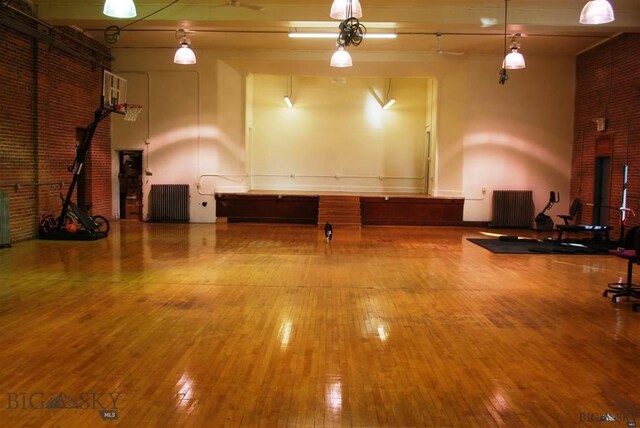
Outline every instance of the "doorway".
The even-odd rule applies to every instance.
[[[120,216],[121,219],[127,219],[142,220],[142,151],[119,151],[119,184]]]
[[[607,225],[609,216],[610,181],[611,175],[611,158],[607,156],[608,157],[596,157],[594,195],[593,224],[598,225]]]

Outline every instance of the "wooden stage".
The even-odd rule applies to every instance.
[[[2,427],[472,427],[627,427],[621,417],[640,419],[639,366],[640,313],[632,312],[628,302],[612,303],[601,295],[606,284],[625,274],[626,261],[614,256],[496,255],[465,239],[480,236],[478,229],[447,227],[371,227],[338,229],[331,244],[324,242],[323,232],[313,225],[247,224],[168,224],[114,221],[108,238],[94,242],[28,241],[0,251],[0,419]],[[104,420],[98,410],[117,410],[117,420]],[[617,422],[599,422],[606,413],[618,418]],[[43,408],[50,401],[65,408]]]
[[[444,197],[435,197],[424,194],[371,193],[313,192],[252,191],[245,193],[224,193],[216,194],[216,214],[218,218],[223,218],[230,222],[258,222],[304,224],[323,224],[325,220],[335,224],[341,222],[340,214],[353,208],[353,203],[357,200],[357,217],[351,217],[343,223],[363,225],[436,225],[459,226],[463,225],[464,198]],[[340,198],[349,202],[350,206],[340,206]]]

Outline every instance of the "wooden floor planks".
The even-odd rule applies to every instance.
[[[219,225],[171,225],[115,222],[110,238],[94,242],[28,241],[0,251],[0,418],[2,426],[86,426],[161,427],[277,426],[512,427],[588,426],[607,413],[617,418],[617,426],[636,415],[640,425],[640,313],[634,313],[627,302],[614,304],[601,296],[603,287],[625,273],[626,261],[610,256],[496,255],[465,240],[480,234],[473,228],[390,227],[337,228],[331,245],[316,226],[231,224]],[[99,415],[108,393],[119,393],[116,421],[103,421]],[[62,393],[82,408],[46,409],[46,400]],[[103,394],[100,403],[81,401],[82,394]]]

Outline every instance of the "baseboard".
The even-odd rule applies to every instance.
[[[468,227],[473,227],[488,228],[489,226],[489,222],[487,221],[463,221],[461,225],[461,226]]]

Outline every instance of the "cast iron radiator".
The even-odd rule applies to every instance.
[[[150,199],[151,211],[150,220],[154,222],[189,222],[189,202],[190,198],[189,191],[189,185],[185,184],[169,184],[155,185],[151,185]]]
[[[493,206],[491,227],[512,227],[531,228],[534,214],[534,208],[531,190],[495,190],[493,193]]]

